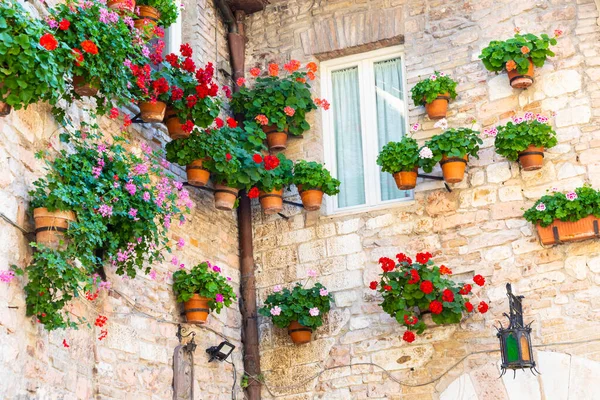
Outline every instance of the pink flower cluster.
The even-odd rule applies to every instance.
[[[496,127],[495,127],[488,129],[484,129],[484,132],[483,132],[485,136],[494,137],[498,134],[498,131]]]
[[[100,11],[99,21],[106,24],[111,23],[116,23],[120,20],[118,14],[105,8],[100,7],[99,11]]]
[[[14,271],[10,270],[5,270],[7,271],[0,271],[0,282],[11,283],[15,276]]]
[[[98,208],[98,212],[104,217],[108,217],[112,216],[113,212],[113,207],[105,204],[103,204]]]

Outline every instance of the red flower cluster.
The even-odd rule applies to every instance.
[[[316,63],[312,62],[310,62],[306,65],[306,69],[310,72],[314,72],[313,73],[317,71],[317,67]]]
[[[193,53],[193,51],[191,47],[188,43],[185,43],[180,45],[180,52],[182,56],[187,57],[191,57]]]
[[[405,331],[403,335],[403,340],[409,343],[412,343],[415,339],[416,338],[415,334],[411,331]]]
[[[295,60],[291,60],[290,62],[285,64],[284,67],[284,69],[290,73],[292,73],[296,71],[300,68],[301,64],[299,61]]]
[[[231,94],[231,90],[229,86],[222,86],[222,89],[225,95],[228,99],[230,99],[232,95]]]
[[[190,120],[188,120],[183,124],[181,126],[182,130],[187,133],[191,133],[194,127],[194,123]]]
[[[123,127],[126,128],[131,125],[132,122],[129,116],[127,115],[124,116]]]
[[[252,199],[255,198],[257,198],[259,196],[259,192],[258,188],[254,187],[253,187],[249,190],[248,194],[248,197]]]
[[[429,307],[430,311],[434,314],[440,314],[443,310],[443,304],[440,302],[436,300],[434,300],[430,303]]]
[[[272,63],[268,65],[268,67],[269,75],[273,77],[278,76],[279,72],[279,66],[276,64]]]
[[[179,57],[173,53],[169,53],[165,58],[168,63],[174,68],[179,68]]]
[[[316,77],[314,73],[310,71],[308,73],[307,71],[307,76],[309,80],[314,80]]]
[[[395,263],[392,259],[385,257],[381,257],[379,260],[381,267],[384,272],[389,272],[393,271],[395,267]]]
[[[439,269],[441,275],[452,275],[452,273],[451,269],[450,269],[444,265],[441,265]]]
[[[265,115],[261,114],[255,117],[255,119],[258,123],[262,125],[266,125],[269,123],[268,119]]]
[[[237,86],[242,86],[246,83],[246,79],[242,77],[239,77],[236,81]]]
[[[86,52],[94,55],[98,54],[98,48],[95,43],[89,40],[86,40],[81,43],[81,48]]]
[[[459,294],[464,295],[466,295],[470,293],[472,289],[472,286],[469,284],[464,284],[464,286],[460,289]]]
[[[432,254],[428,252],[424,252],[426,253],[418,253],[416,256],[416,260],[418,263],[425,264],[432,258]]]
[[[183,97],[184,91],[180,88],[176,86],[173,86],[171,89],[171,99],[172,101],[176,101],[182,99]]]
[[[404,254],[405,253],[400,253],[396,255],[396,259],[397,258],[399,263],[405,262],[409,264],[412,264],[412,259]]]
[[[229,117],[228,119],[227,117],[227,124],[229,128],[236,128],[238,124],[237,125],[237,121],[233,118]]]
[[[136,84],[143,93],[147,95],[148,93],[148,89],[147,85],[150,80],[151,68],[149,64],[147,64],[141,67],[136,65],[131,65],[130,69],[131,69],[132,73],[136,79]]]
[[[255,163],[257,163],[257,164],[262,162],[263,160],[262,156],[259,154],[254,154],[252,158]]]
[[[232,155],[229,153],[227,153],[226,156],[225,155],[227,161],[230,161],[232,159]]]
[[[88,301],[92,301],[96,300],[99,294],[98,292],[94,292],[94,293],[87,291],[89,292],[86,292],[85,296]]]
[[[68,348],[71,346],[66,342],[66,339],[63,339],[63,343],[62,341],[63,347]]]
[[[295,114],[295,109],[289,106],[287,106],[284,108],[284,112],[286,115],[291,117],[292,116]]]
[[[451,290],[447,289],[445,289],[442,293],[442,300],[445,302],[453,302],[454,300],[454,294]]]
[[[217,117],[216,119],[215,117],[215,124],[217,127],[218,128],[222,128],[224,126],[224,122],[221,118]]]
[[[66,20],[68,19],[63,19],[59,24],[59,28],[60,30],[65,31],[69,29],[70,25],[70,21]]]
[[[428,280],[423,280],[420,285],[420,289],[423,293],[428,294],[430,294],[433,290],[434,289],[433,284],[432,282]]]
[[[188,72],[192,73],[196,72],[196,68],[195,64],[191,58],[192,57],[186,57],[184,61],[181,66],[181,70],[182,69]]]
[[[411,278],[408,282],[408,284],[415,284],[419,282],[420,278],[420,277],[417,270],[415,269],[411,269],[410,272]]]
[[[316,98],[314,100],[315,105],[324,109],[324,110],[328,110],[330,108],[330,104],[324,99]]]
[[[169,85],[167,81],[164,77],[162,77],[152,82],[152,86],[155,96],[157,97],[162,94],[167,93],[169,90]]]
[[[480,286],[484,286],[485,282],[485,278],[482,275],[478,274],[473,277],[473,281],[478,285]]]
[[[268,155],[264,157],[264,164],[265,170],[272,170],[279,166],[280,161],[279,160],[276,156],[270,155]]]
[[[109,116],[110,119],[116,119],[119,115],[119,111],[116,107],[112,107],[114,108],[111,108]]]
[[[94,325],[98,327],[102,327],[106,324],[107,320],[107,317],[100,315],[96,318]]]
[[[416,316],[412,316],[404,315],[404,321],[406,325],[414,325],[418,322],[418,318]]]
[[[472,304],[468,301],[464,304],[466,310],[468,311],[466,312],[472,312],[474,308]]]
[[[487,312],[489,308],[488,304],[486,302],[482,301],[481,301],[478,306],[478,311],[483,314]]]
[[[193,108],[197,102],[197,96],[193,95],[189,95],[186,99],[186,104],[188,108]]]
[[[150,59],[154,65],[157,65],[163,62],[163,58],[162,54],[165,47],[165,43],[164,41],[159,39],[154,45],[152,54],[150,55]]]
[[[378,286],[378,282],[374,281],[370,282],[370,286],[369,284],[370,289],[375,290],[376,290]]]
[[[392,289],[393,288],[389,285],[384,285],[383,287],[385,291],[391,291]]]
[[[255,68],[251,68],[249,72],[254,77],[258,77],[260,75],[261,71],[259,68],[253,67]]]
[[[45,33],[47,34],[42,35],[39,42],[41,46],[45,48],[47,50],[51,51],[56,49],[58,45],[58,42],[54,36],[50,33]]]

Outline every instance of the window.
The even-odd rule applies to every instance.
[[[165,30],[165,38],[164,36],[165,47],[164,54],[175,53],[173,54],[179,55],[180,46],[182,43],[182,13],[185,11],[181,8],[178,9],[179,13],[177,18],[175,22]]]
[[[323,113],[323,130],[326,165],[342,183],[338,195],[329,198],[328,209],[333,213],[350,211],[386,205],[412,199],[412,191],[398,191],[392,176],[387,173],[382,173],[376,162],[378,153],[387,142],[400,140],[407,130],[407,111],[405,75],[401,48],[397,47],[388,48],[322,62],[322,94],[331,104],[330,111]]]

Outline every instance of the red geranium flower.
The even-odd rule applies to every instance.
[[[389,258],[385,257],[381,257],[379,260],[381,267],[384,272],[390,272],[394,270],[395,266],[395,264],[393,260]]]
[[[478,306],[478,311],[482,314],[486,313],[488,311],[489,307],[487,303],[483,301],[481,301]]]
[[[222,86],[222,89],[226,97],[229,99],[231,98],[231,90],[229,86]]]
[[[129,116],[127,115],[125,115],[123,125],[124,129],[125,128],[131,125],[132,122]]]
[[[370,286],[369,284],[370,289],[375,290],[376,290],[378,286],[378,282],[374,281],[370,282]]]
[[[241,87],[242,86],[244,85],[246,81],[245,78],[241,77],[236,80],[236,84]]]
[[[266,125],[269,123],[268,119],[265,115],[261,114],[255,117],[255,119],[258,123],[262,125]]]
[[[428,294],[430,294],[433,290],[434,288],[432,282],[428,280],[423,280],[420,285],[420,289],[423,293]]]
[[[98,336],[98,340],[102,340],[107,337],[108,331],[106,329],[102,329],[104,330],[101,330],[101,333],[99,337]]]
[[[451,290],[447,289],[445,289],[442,293],[442,300],[446,302],[453,302],[454,300],[454,294]]]
[[[432,254],[428,252],[424,252],[426,253],[418,253],[416,256],[416,260],[418,263],[425,264],[432,258]]]
[[[404,320],[405,324],[410,325],[414,325],[418,322],[418,318],[416,316],[412,316],[404,315]]]
[[[230,153],[227,153],[226,156],[226,160],[229,161],[233,158],[232,157]]]
[[[152,82],[152,86],[154,90],[154,91],[157,96],[161,94],[166,93],[169,91],[169,85],[167,81],[164,77],[159,78],[159,79]]]
[[[258,77],[260,75],[261,71],[259,68],[253,67],[255,68],[251,68],[249,72],[254,77]]]
[[[314,80],[316,76],[315,75],[313,72],[309,71],[308,73],[307,71],[307,76],[309,80]]]
[[[107,317],[100,315],[96,318],[95,322],[95,326],[102,327],[105,325],[107,321]]]
[[[434,300],[430,303],[429,307],[430,311],[434,314],[440,314],[443,310],[443,304],[440,302],[436,300]]]
[[[86,40],[81,43],[82,50],[88,53],[94,55],[98,54],[98,48],[95,43],[89,40]]]
[[[173,53],[169,53],[165,58],[168,63],[174,68],[179,68],[179,57]]]
[[[181,126],[182,130],[187,133],[191,133],[194,127],[194,123],[190,120],[188,120],[183,124]]]
[[[67,19],[63,19],[59,24],[59,29],[63,31],[65,31],[69,29],[70,23]]]
[[[385,291],[391,291],[392,289],[393,288],[389,285],[384,285],[383,287]]]
[[[269,75],[275,77],[273,76],[277,76],[279,73],[279,66],[276,64],[272,63],[268,65]]]
[[[415,284],[420,281],[420,277],[417,270],[415,269],[411,269],[410,272],[411,278],[408,282],[408,284]]]
[[[66,342],[66,339],[63,339],[63,343],[62,341],[63,347],[68,348],[71,346]]]
[[[473,281],[478,285],[480,286],[484,286],[485,282],[485,278],[482,275],[478,274],[473,277]]]
[[[233,118],[229,117],[228,119],[227,117],[227,125],[231,128],[236,128],[237,126],[237,121]]]
[[[270,155],[268,155],[264,157],[264,164],[265,170],[272,170],[279,166],[280,161],[276,156]]]
[[[439,269],[441,275],[452,275],[452,271],[447,267],[445,265],[441,265]]]
[[[415,334],[411,331],[405,331],[403,335],[403,340],[409,343],[412,343],[415,339],[416,338]]]
[[[47,34],[42,35],[39,42],[41,46],[45,48],[47,50],[51,51],[56,49],[58,45],[58,42],[54,36],[50,33],[45,33]]]
[[[215,117],[215,123],[217,127],[218,128],[222,128],[224,126],[224,122],[221,118],[217,117],[216,119]]]
[[[469,284],[464,284],[464,286],[460,289],[459,294],[464,295],[466,295],[470,293],[472,289],[472,286]]]
[[[253,157],[253,161],[256,163],[260,163],[264,160],[263,159],[260,154],[254,154]]]
[[[284,108],[284,112],[286,115],[291,117],[292,116],[295,114],[295,109],[289,106],[287,106]]]
[[[259,190],[255,187],[254,187],[250,189],[248,193],[248,197],[252,199],[255,198],[257,198],[259,195]]]
[[[111,108],[109,116],[110,119],[116,119],[119,115],[119,110],[117,108],[113,107],[114,108]]]
[[[473,306],[468,300],[464,305],[466,310],[468,311],[466,312],[472,312],[474,307]]]
[[[399,263],[406,262],[409,264],[412,264],[412,259],[408,257],[403,253],[400,253],[396,255],[396,259],[397,258]]]
[[[186,99],[186,103],[188,108],[192,108],[196,105],[197,101],[197,97],[194,95],[189,95]]]
[[[180,52],[182,56],[187,57],[191,57],[193,53],[191,46],[187,43],[185,43],[180,45]]]
[[[312,62],[310,62],[306,65],[306,69],[311,72],[315,72],[317,71],[317,67],[316,63]]]
[[[301,65],[301,64],[299,61],[295,60],[291,60],[290,62],[285,64],[284,67],[284,69],[290,73],[292,73],[299,69]]]
[[[73,49],[72,52],[72,54],[75,58],[75,65],[79,68],[82,64],[84,60],[84,57],[82,53],[79,49]]]
[[[182,99],[184,92],[183,90],[178,87],[174,86],[171,90],[171,99],[172,101],[176,101]]]
[[[306,83],[306,79],[302,77],[298,77],[297,76],[296,81],[302,83]]]
[[[195,63],[193,61],[190,57],[186,57],[184,61],[181,66],[182,69],[191,73],[194,73],[196,69]]]

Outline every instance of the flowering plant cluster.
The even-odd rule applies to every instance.
[[[584,218],[590,215],[600,218],[600,192],[588,186],[583,186],[565,194],[553,188],[553,193],[545,195],[538,200],[533,206],[524,213],[524,218],[528,221],[534,224],[538,224],[543,227],[549,226],[555,220],[574,222]]]
[[[540,147],[549,148],[554,147],[557,143],[556,133],[547,122],[548,118],[541,115],[535,115],[531,112],[526,112],[523,117],[515,117],[505,125],[490,129],[483,132],[489,136],[495,136],[495,145],[497,153],[512,161],[517,161],[520,152],[526,150],[528,146],[532,145],[536,147]]]
[[[550,50],[550,46],[558,44],[556,39],[563,33],[559,30],[555,30],[554,37],[549,37],[546,33],[539,36],[532,34],[521,34],[517,28],[514,37],[503,41],[491,41],[489,45],[483,49],[479,57],[482,61],[485,67],[490,71],[498,72],[504,69],[508,71],[516,70],[520,74],[525,74],[528,70],[530,60],[537,67],[542,67],[548,57],[552,57],[556,54]]]
[[[61,139],[69,144],[72,151],[62,150],[54,160],[48,162],[49,174],[33,183],[36,188],[30,192],[32,208],[45,207],[52,211],[74,211],[77,217],[66,232],[67,244],[56,250],[32,243],[37,250],[30,265],[19,272],[28,274],[28,283],[26,287],[28,315],[36,315],[48,330],[77,325],[63,308],[69,300],[91,290],[93,272],[107,260],[120,276],[124,274],[134,278],[138,270],[150,273],[152,263],[163,261],[165,252],[171,252],[172,245],[167,233],[173,221],[183,222],[193,203],[183,186],[166,175],[156,156],[149,147],[144,147],[142,156],[138,157],[126,149],[128,142],[116,137],[113,143],[104,142],[96,127],[83,124],[82,131],[75,132],[72,136],[62,134]],[[182,240],[177,247],[185,245]]]
[[[415,139],[405,135],[400,142],[390,142],[385,145],[379,154],[377,160],[377,164],[382,167],[382,171],[393,174],[399,172],[409,172],[414,170],[415,168],[432,169],[435,162],[432,157],[427,157],[427,150],[424,146],[420,147]]]
[[[271,318],[274,325],[280,328],[284,328],[290,325],[291,322],[296,321],[306,327],[313,329],[320,327],[323,323],[323,315],[330,310],[332,300],[332,296],[324,286],[317,282],[310,288],[306,288],[307,281],[305,284],[297,283],[290,289],[284,288],[280,285],[275,286],[272,293],[267,297],[262,308],[259,309],[259,314],[266,317]],[[311,270],[308,278],[316,276],[316,272]]]
[[[160,14],[160,19],[156,22],[163,27],[166,28],[172,25],[177,19],[179,13],[177,3],[173,0],[136,0],[136,6],[147,6],[155,8]]]
[[[479,136],[479,132],[468,128],[453,128],[445,130],[442,134],[433,136],[429,141],[427,141],[424,147],[430,150],[429,153],[421,156],[428,156],[434,163],[425,163],[423,169],[427,172],[431,172],[433,165],[441,160],[444,155],[448,157],[457,157],[461,158],[468,155],[478,158],[479,147],[483,142]]]
[[[316,162],[309,162],[304,160],[300,160],[294,165],[293,178],[293,183],[302,190],[308,190],[313,189],[320,190],[331,197],[339,193],[339,187],[341,183],[339,180],[332,177],[330,172],[321,164]]]
[[[264,192],[270,192],[274,190],[280,190],[291,185],[293,178],[293,162],[287,158],[283,153],[280,153],[275,156],[271,155],[262,156],[257,153],[252,156],[254,162],[262,166],[259,170],[260,178],[256,184],[256,188]],[[249,197],[253,197],[256,193],[251,190],[249,192]]]
[[[284,65],[286,76],[280,76],[279,64],[268,64],[268,76],[260,76],[263,72],[258,68],[252,68],[249,73],[256,78],[252,88],[248,87],[244,78],[238,79],[237,84],[240,90],[233,95],[231,105],[235,113],[243,114],[246,120],[255,120],[262,125],[276,125],[279,131],[288,131],[293,135],[299,135],[311,128],[306,119],[306,114],[319,106],[326,110],[330,104],[325,100],[317,99],[313,100],[311,96],[309,81],[314,79],[317,65],[313,62],[307,64],[304,71],[300,71],[301,64],[295,59]]]
[[[451,99],[455,99],[457,95],[456,90],[457,83],[447,75],[442,72],[435,71],[430,77],[419,82],[411,89],[411,93],[412,99],[415,105],[424,105],[433,102],[438,96],[448,94]]]
[[[375,281],[370,283],[370,288],[379,292],[383,296],[382,309],[407,328],[403,338],[407,343],[415,340],[414,330],[420,335],[427,328],[422,318],[423,313],[431,313],[432,319],[436,324],[451,324],[460,322],[464,312],[471,313],[475,307],[467,296],[472,295],[473,285],[465,283],[458,283],[448,278],[453,272],[444,265],[437,267],[431,259],[432,255],[428,252],[417,254],[414,261],[403,253],[396,254],[397,262],[387,257],[380,258],[379,263],[383,271],[379,282]],[[477,305],[477,310],[481,313],[488,312],[488,304],[484,301],[480,301]],[[485,283],[485,278],[480,275],[475,275],[473,280],[476,285],[482,287]]]
[[[180,269],[173,274],[173,288],[177,296],[177,302],[185,302],[191,299],[194,294],[211,299],[208,304],[211,310],[220,313],[223,307],[229,307],[236,298],[236,296],[231,285],[227,282],[231,279],[223,276],[219,267],[207,261],[194,266],[190,271]]]

